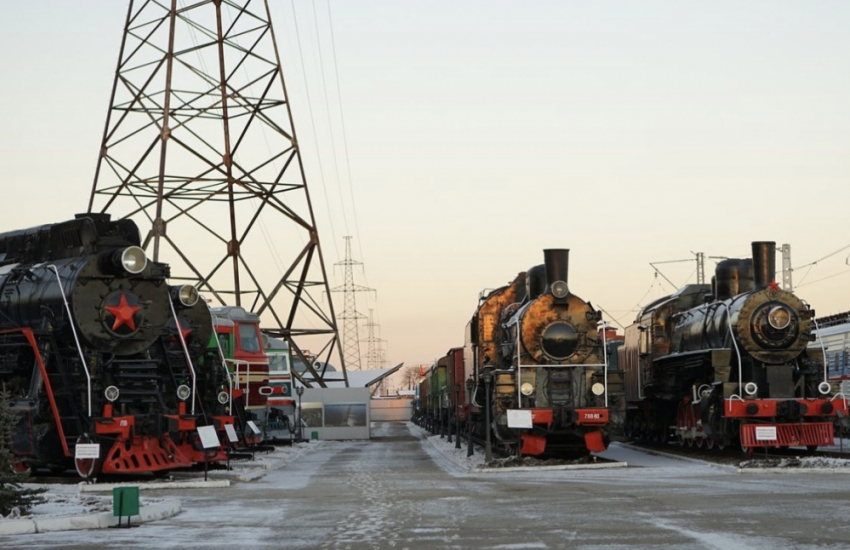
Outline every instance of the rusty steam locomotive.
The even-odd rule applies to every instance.
[[[446,358],[437,362],[420,386],[419,402],[424,410],[416,411],[421,423],[434,429],[451,429],[453,418],[470,416],[474,432],[483,438],[490,432],[498,446],[508,452],[526,455],[558,454],[563,455],[581,455],[606,449],[609,406],[607,357],[603,331],[598,331],[601,315],[592,305],[571,292],[567,284],[569,251],[564,249],[544,250],[545,263],[519,274],[510,284],[481,295],[479,304],[466,329],[466,343],[463,349],[454,347]]]
[[[803,446],[832,445],[834,419],[848,416],[847,398],[835,392],[828,380],[821,351],[811,347],[814,311],[793,293],[781,289],[775,281],[775,242],[753,242],[753,259],[729,259],[719,262],[711,285],[690,285],[645,307],[625,332],[625,344],[620,350],[620,363],[625,371],[626,395],[626,435],[641,440],[665,442],[674,436],[681,444],[709,447],[739,445],[745,450],[762,447]]]

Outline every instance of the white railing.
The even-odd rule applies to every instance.
[[[190,414],[195,415],[196,374],[195,370],[191,359],[179,319],[177,316],[173,301],[169,298],[170,309],[173,317],[180,342],[182,347],[187,366],[190,371],[192,381],[191,396],[191,407]]]
[[[516,375],[517,403],[520,407],[522,402],[521,385],[521,370],[523,367],[528,368],[575,368],[579,367],[588,368],[597,368],[602,367],[604,374],[604,401],[606,409],[608,405],[608,390],[607,371],[608,367],[606,337],[604,329],[605,325],[603,321],[603,363],[554,364],[531,364],[523,365],[521,362],[521,346],[519,324],[517,320],[513,324],[517,325],[516,336],[516,359],[517,371]]]

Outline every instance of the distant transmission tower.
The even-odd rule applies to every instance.
[[[343,350],[347,367],[352,370],[361,370],[360,343],[358,328],[359,320],[367,318],[356,310],[356,293],[361,292],[374,292],[374,289],[354,284],[353,270],[354,266],[363,264],[352,259],[351,246],[351,236],[345,236],[345,259],[335,264],[344,267],[344,282],[342,286],[333,287],[330,292],[343,293],[344,303],[344,308],[338,318],[343,320]]]
[[[330,290],[267,2],[246,0],[144,1],[130,0],[108,113],[88,210],[135,219],[144,234],[144,247],[153,258],[171,263],[173,279],[190,281],[220,304],[243,306],[261,315],[265,330],[285,339],[308,370],[298,376],[307,387],[313,382],[324,388],[331,379],[327,365],[337,356],[340,370],[333,379],[349,385],[332,302],[323,306],[321,296]],[[308,347],[316,352],[316,364],[302,351]]]
[[[365,325],[367,329],[367,337],[365,341],[367,342],[367,368],[370,370],[381,368],[386,365],[386,360],[384,351],[381,345],[387,341],[380,338],[377,330],[380,326],[373,321],[373,316],[374,310],[370,308],[369,313],[368,321]]]

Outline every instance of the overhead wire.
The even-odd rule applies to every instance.
[[[323,194],[325,198],[325,203],[328,216],[328,221],[331,228],[332,239],[337,258],[340,259],[339,249],[337,243],[336,230],[333,222],[333,218],[330,207],[330,203],[325,180],[323,163],[319,146],[317,133],[308,81],[304,59],[303,51],[299,28],[297,20],[297,13],[294,0],[290,0],[290,4],[293,12],[293,21],[298,51],[304,77],[303,79],[310,121],[316,153]]]
[[[347,133],[346,129],[339,72],[339,67],[335,43],[335,37],[330,0],[327,0],[327,4],[328,18],[333,58],[333,63],[336,86],[344,153],[351,205],[354,220],[355,234],[360,236],[360,229],[355,198],[349,151],[347,143]],[[362,247],[361,239],[357,238],[358,249],[361,261],[366,262]],[[377,307],[377,297],[375,297],[375,308],[376,316],[380,321],[380,313]],[[368,277],[364,269],[363,273],[365,285],[369,287]]]

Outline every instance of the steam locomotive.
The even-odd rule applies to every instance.
[[[227,447],[239,442],[240,430],[231,409],[232,382],[214,331],[213,314],[205,301],[192,296],[193,305],[177,309],[174,317],[167,322],[168,334],[149,350],[151,357],[174,368],[191,371],[191,379],[196,399],[190,403],[182,403],[180,421],[182,429],[171,434],[183,454],[194,463],[227,461]],[[215,449],[204,449],[195,428],[200,426],[214,426],[222,445]],[[198,293],[193,286],[189,292]]]
[[[667,442],[672,435],[683,445],[714,447],[740,445],[746,452],[759,447],[805,446],[810,449],[833,444],[833,421],[848,414],[847,398],[835,392],[827,377],[822,350],[806,346],[816,338],[812,334],[814,311],[793,293],[781,289],[775,281],[775,242],[752,242],[753,259],[729,259],[719,262],[711,285],[690,285],[645,307],[625,332],[625,344],[619,351],[626,382],[626,435],[641,440]]]
[[[13,453],[20,468],[48,468],[56,471],[76,466],[81,475],[112,474],[165,471],[190,465],[191,460],[179,451],[172,434],[194,428],[186,423],[186,404],[194,399],[194,375],[188,365],[158,360],[151,351],[169,340],[168,321],[175,323],[175,312],[194,306],[199,295],[191,286],[170,287],[165,283],[169,273],[168,265],[149,261],[141,247],[138,227],[130,220],[113,221],[105,214],[80,214],[73,220],[0,234],[0,379],[11,396],[11,408],[20,415],[13,439]]]
[[[528,455],[581,455],[606,449],[609,418],[608,371],[604,331],[597,332],[602,315],[589,304],[571,292],[567,283],[569,251],[562,249],[544,250],[545,263],[520,274],[509,284],[481,296],[479,305],[467,326],[465,347],[451,350],[445,359],[437,362],[420,388],[420,403],[429,410],[417,413],[422,422],[430,426],[452,425],[451,419],[468,415],[478,435],[492,434],[498,446],[507,452]],[[463,369],[459,368],[461,352]]]

